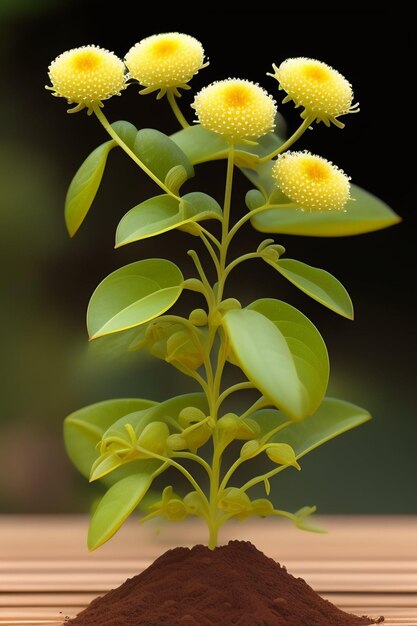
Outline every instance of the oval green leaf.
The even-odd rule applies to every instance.
[[[273,300],[259,300],[246,309],[230,311],[224,316],[224,325],[232,347],[235,359],[249,380],[268,398],[292,419],[299,420],[312,413],[320,403],[324,395],[328,379],[328,362],[327,353],[323,340],[311,322],[295,309],[279,301]]]
[[[97,147],[86,159],[79,168],[71,182],[67,192],[65,203],[65,221],[70,237],[74,236],[84,220],[93,202],[96,195],[102,179],[109,151],[117,145],[112,139]]]
[[[366,422],[371,419],[369,412],[362,408],[348,402],[332,398],[325,398],[315,413],[305,418],[305,420],[297,423],[293,422],[272,437],[269,441],[283,443],[290,445],[294,451],[297,459],[299,459],[326,442]],[[279,411],[271,409],[265,409],[255,413],[251,417],[260,425],[262,437],[287,420],[286,416]]]
[[[189,159],[180,147],[173,140],[163,133],[154,129],[146,128],[141,130],[137,133],[133,148],[134,152],[151,171],[164,183],[168,174],[175,166],[183,166],[188,178],[194,177],[194,169]]]
[[[99,503],[90,522],[88,534],[88,546],[89,550],[94,550],[110,539],[117,531],[123,523],[139,504],[147,492],[151,485],[153,480],[151,474],[140,473],[128,476],[114,484],[105,494]]]
[[[267,233],[277,233],[310,236],[334,237],[360,234],[378,230],[391,226],[401,221],[400,217],[391,210],[383,201],[356,185],[351,185],[351,191],[352,199],[348,201],[345,211],[317,211],[313,212],[303,211],[296,205],[292,203],[278,207],[273,206],[253,216],[251,223],[256,230]]]
[[[302,291],[314,299],[335,312],[349,319],[353,319],[353,306],[349,294],[341,283],[327,271],[313,267],[299,261],[291,259],[280,259],[275,262],[271,261],[267,258],[263,258],[266,262],[279,272]]]
[[[91,467],[98,456],[97,445],[101,440],[105,432],[122,417],[132,413],[145,410],[156,405],[154,401],[139,399],[114,399],[93,404],[71,413],[64,421],[64,441],[67,453],[71,461],[81,474],[88,478],[90,474]]]
[[[261,313],[276,325],[285,338],[291,351],[298,374],[310,400],[310,405],[305,415],[310,414],[316,410],[323,398],[327,388],[329,376],[329,362],[327,349],[323,339],[316,327],[307,317],[295,308],[285,302],[274,299],[267,298],[258,300],[249,305],[248,309]]]
[[[162,314],[172,306],[180,296],[183,286],[183,277],[181,272],[175,264],[167,260],[161,259],[149,259],[130,264],[117,270],[104,279],[97,287],[90,300],[87,313],[87,328],[91,339],[130,328],[144,323]]]
[[[122,119],[111,124],[112,127],[119,136],[122,141],[131,149],[133,149],[137,133],[137,128],[131,123]]]
[[[206,194],[199,192],[194,192],[184,195],[181,202],[168,195],[161,195],[149,199],[130,210],[121,220],[116,231],[116,247],[160,234],[176,228],[179,228],[190,222],[197,222],[209,219],[221,219],[222,211],[216,200]]]
[[[171,136],[171,138],[181,149],[187,156],[190,161],[193,165],[214,160],[225,159],[228,153],[229,145],[224,136],[209,130],[197,124],[181,130]],[[284,129],[285,123],[281,115],[277,113],[276,125],[278,131],[269,133],[260,138],[255,146],[237,142],[235,148],[238,157],[240,152],[252,154],[262,157],[272,152],[282,144],[283,140],[278,136]]]

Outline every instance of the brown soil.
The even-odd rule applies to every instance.
[[[318,595],[300,578],[294,578],[282,567],[259,551],[249,542],[233,541],[212,551],[200,544],[191,549],[179,548],[166,552],[142,573],[127,581],[118,588],[95,600],[75,618],[66,622],[66,626],[273,626],[362,626],[377,623],[366,617],[359,617],[345,613]]]

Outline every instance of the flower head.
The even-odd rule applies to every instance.
[[[173,32],[150,36],[140,41],[131,48],[126,55],[125,62],[131,76],[146,88],[140,92],[144,94],[160,90],[159,98],[170,88],[175,90],[178,96],[177,88],[190,89],[187,84],[196,73],[209,63],[204,63],[204,50],[202,44],[191,35]]]
[[[304,107],[301,117],[305,118],[310,117],[318,121],[322,121],[330,127],[330,121],[340,127],[344,126],[337,118],[341,115],[359,111],[357,104],[352,106],[353,93],[351,84],[339,72],[323,62],[308,58],[301,57],[287,59],[278,67],[273,64],[274,74],[269,74],[279,81],[279,87],[288,93],[282,102],[294,101],[295,105]]]
[[[102,106],[102,101],[120,93],[126,86],[126,80],[124,64],[114,53],[94,45],[88,45],[69,50],[61,54],[50,64],[48,73],[52,86],[47,88],[53,91],[53,95],[66,98],[69,104],[75,103],[77,105],[71,112],[79,111],[86,106],[90,113],[95,105]]]
[[[250,138],[257,139],[273,129],[275,125],[276,104],[273,98],[260,86],[247,80],[231,78],[213,83],[202,89],[196,96],[192,106],[195,110],[201,125],[208,129],[225,136],[232,141]]]
[[[340,169],[324,158],[305,151],[301,152],[286,152],[278,157],[273,167],[272,174],[282,192],[303,209],[313,211],[342,210],[350,197],[350,178]]]

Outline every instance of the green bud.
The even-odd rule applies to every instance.
[[[200,308],[196,309],[195,309],[190,313],[189,317],[189,321],[196,326],[203,326],[207,325],[208,321],[208,317],[206,311]]]
[[[266,453],[270,460],[277,464],[294,466],[298,470],[302,469],[301,468],[296,459],[295,453],[292,447],[287,444],[281,443],[277,443],[275,444],[270,444],[266,450]]]
[[[246,458],[248,459],[256,455],[261,446],[257,440],[250,440],[245,443],[242,447],[240,453],[240,457],[242,458]]]
[[[178,419],[180,424],[183,428],[187,428],[191,423],[196,423],[202,421],[206,416],[203,411],[195,407],[190,406],[182,409],[178,415]]]
[[[235,515],[241,514],[249,511],[251,507],[251,503],[249,498],[247,494],[243,491],[238,488],[232,487],[225,489],[218,503],[219,508],[224,509],[227,513],[231,513]]]
[[[167,425],[163,422],[152,422],[145,427],[138,438],[138,446],[156,454],[163,455],[165,448],[167,439],[169,436],[169,430]]]

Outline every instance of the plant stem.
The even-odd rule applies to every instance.
[[[227,256],[230,215],[233,180],[234,166],[234,145],[230,143],[227,162],[227,170],[223,214],[220,259],[220,269],[221,275],[219,281],[217,299],[218,303],[222,300],[223,294],[225,278],[224,274],[226,266],[226,260]]]
[[[93,109],[96,116],[102,125],[111,137],[140,168],[167,194],[180,201],[180,197],[175,194],[144,164],[115,131],[100,108],[98,106]]]
[[[214,549],[218,542],[218,533],[221,522],[218,507],[218,500],[221,465],[221,459],[223,448],[219,439],[219,433],[216,427],[218,419],[219,401],[221,393],[221,384],[222,376],[227,357],[228,345],[227,338],[222,330],[218,331],[218,327],[209,319],[209,333],[211,338],[210,347],[212,346],[217,332],[220,338],[215,375],[210,379],[208,399],[211,420],[214,425],[213,438],[213,452],[211,466],[208,525],[209,525],[209,548]],[[220,245],[220,252],[218,272],[218,288],[216,294],[216,305],[220,305],[223,295],[228,243],[227,239],[229,230],[230,215],[234,166],[234,146],[230,143],[228,155],[222,225],[222,231]]]
[[[308,116],[303,122],[298,129],[294,132],[292,136],[277,149],[271,153],[259,159],[259,163],[264,163],[275,157],[285,151],[299,139],[304,133],[314,120],[314,116]]]
[[[186,128],[190,126],[180,109],[177,102],[176,97],[174,93],[171,89],[167,89],[167,98],[173,112],[176,118],[182,127],[182,128]]]

